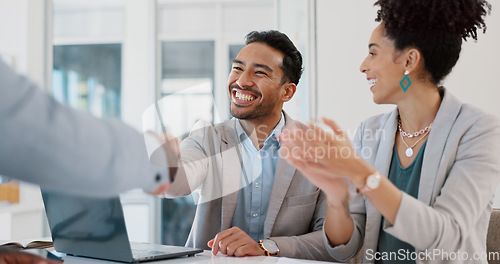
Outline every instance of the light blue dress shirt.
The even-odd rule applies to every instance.
[[[236,122],[236,130],[242,149],[242,173],[241,188],[238,195],[238,200],[233,219],[232,226],[235,226],[246,232],[250,237],[256,241],[263,239],[264,224],[266,217],[273,185],[275,171],[279,160],[279,156],[278,151],[279,147],[279,143],[277,139],[285,123],[283,112],[281,119],[270,135],[265,141],[263,146],[259,151],[255,148],[250,139],[242,127],[240,122]]]

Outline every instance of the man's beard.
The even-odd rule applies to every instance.
[[[272,115],[275,109],[277,102],[275,101],[270,101],[270,97],[268,99],[261,103],[261,104],[254,106],[252,111],[244,111],[245,108],[234,104],[232,101],[230,104],[230,111],[231,115],[239,119],[246,120],[252,120],[264,118],[269,116]],[[239,111],[239,110],[243,110],[243,111]]]
[[[238,111],[233,111],[233,107],[238,108],[240,108],[237,106],[232,104],[230,108],[230,111],[231,115],[239,119],[246,120],[250,120],[257,119],[268,116],[272,113],[272,109],[270,109],[267,107],[258,107],[253,111],[248,112]]]
[[[272,114],[277,104],[277,100],[271,102],[271,97],[269,97],[256,106],[253,106],[254,111],[245,111],[246,106],[239,106],[235,104],[232,100],[232,88],[237,88],[241,90],[246,90],[235,84],[230,86],[230,111],[231,115],[239,119],[246,120],[253,120],[262,118],[267,117]],[[257,91],[251,91],[259,96],[259,98],[263,98],[262,97],[261,93]],[[238,111],[238,109],[243,109],[243,111]]]

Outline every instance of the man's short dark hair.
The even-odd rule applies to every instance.
[[[283,84],[288,81],[297,85],[301,76],[303,71],[302,64],[302,56],[293,43],[285,34],[275,30],[270,30],[266,31],[253,31],[246,35],[245,40],[246,45],[256,42],[263,43],[283,53],[283,62],[281,68],[284,74],[282,81]]]

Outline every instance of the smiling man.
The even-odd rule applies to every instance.
[[[282,109],[284,103],[292,99],[302,72],[302,58],[300,53],[286,35],[277,31],[250,32],[246,37],[246,45],[233,61],[232,70],[228,79],[228,89],[232,119],[217,125],[199,125],[180,145],[180,163],[175,179],[165,197],[176,197],[186,195],[196,191],[200,196],[193,226],[187,241],[187,246],[212,249],[213,254],[221,253],[232,256],[247,256],[268,255],[323,260],[333,259],[326,253],[321,231],[326,208],[324,194],[278,155],[280,145],[277,139],[282,129],[297,125]]]

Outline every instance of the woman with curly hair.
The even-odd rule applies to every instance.
[[[459,57],[462,41],[471,38],[477,41],[477,30],[487,30],[483,18],[492,10],[490,4],[484,0],[379,0],[374,4],[380,7],[376,21],[382,23],[373,31],[368,45],[369,53],[359,69],[366,75],[375,103],[397,105],[392,112],[370,118],[360,125],[352,146],[344,133],[332,120],[322,119],[334,132],[329,133],[312,124],[307,130],[289,130],[281,133],[281,154],[291,153],[285,157],[328,195],[328,209],[324,227],[325,241],[332,256],[341,261],[352,259],[363,248],[364,262],[414,262],[487,263],[486,250],[486,238],[493,197],[500,179],[500,123],[498,119],[472,106],[462,103],[440,84],[451,71]]]

